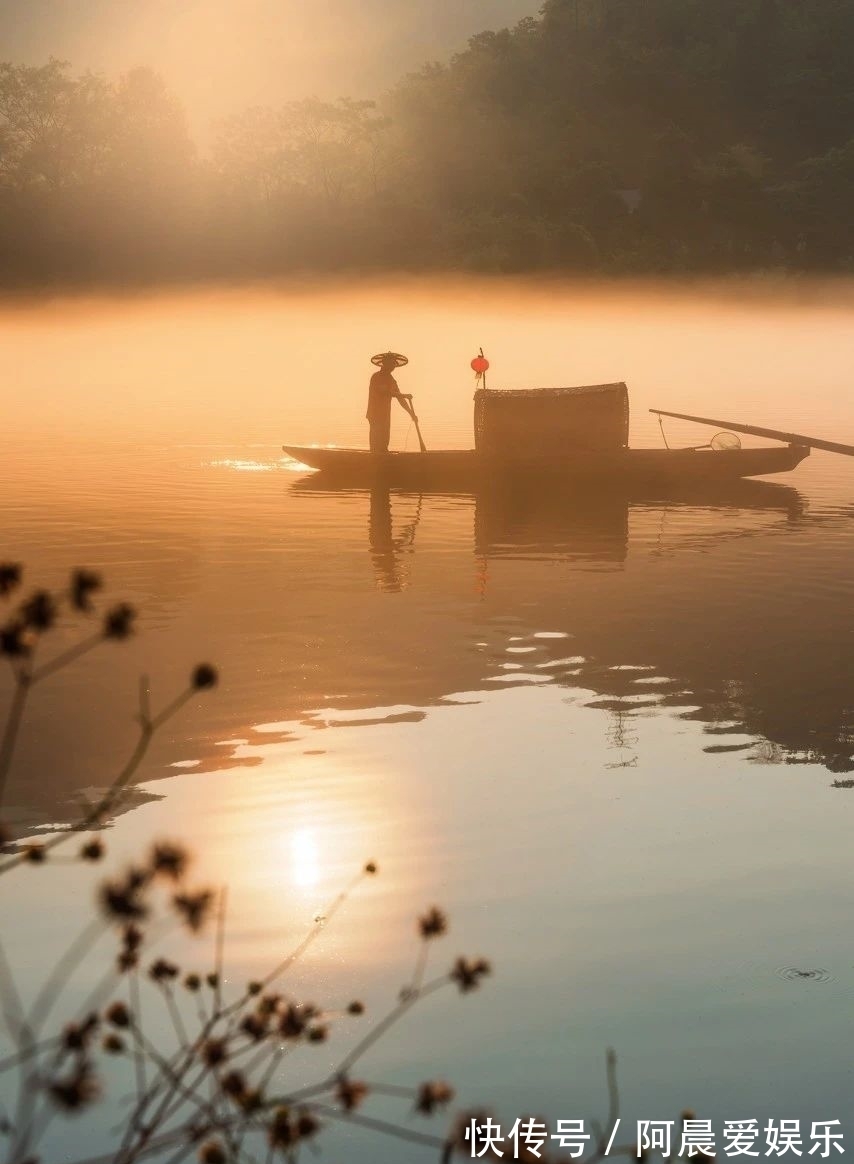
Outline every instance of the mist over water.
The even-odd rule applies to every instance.
[[[674,1118],[687,1105],[712,1118],[848,1118],[849,1033],[840,1019],[854,987],[849,919],[851,789],[832,786],[854,768],[852,653],[854,461],[814,454],[791,475],[693,499],[557,498],[321,490],[281,454],[282,442],[367,445],[364,415],[371,354],[391,347],[410,356],[397,380],[414,398],[428,448],[472,446],[472,358],[481,344],[490,359],[489,387],[534,387],[626,381],[632,404],[631,445],[662,445],[652,407],[717,416],[854,443],[852,293],[845,283],[757,291],[748,287],[575,286],[526,282],[405,281],[192,291],[106,301],[79,298],[5,306],[0,341],[17,381],[3,401],[0,472],[3,556],[27,562],[32,584],[53,583],[81,563],[103,571],[113,594],[141,607],[140,633],[128,646],[105,650],[39,693],[9,790],[11,822],[24,834],[70,820],[78,790],[102,785],[133,737],[132,708],[138,672],[165,698],[200,658],[219,664],[223,683],[158,740],[133,799],[106,835],[119,861],[162,834],[186,836],[206,878],[230,884],[235,975],[248,977],[269,965],[366,858],[378,859],[383,875],[316,947],[300,980],[342,998],[363,994],[377,1012],[411,971],[408,934],[415,911],[437,900],[453,918],[437,966],[463,950],[492,957],[496,979],[474,1000],[437,1002],[377,1049],[371,1075],[417,1082],[440,1070],[457,1084],[461,1101],[586,1119],[604,1112],[603,1049],[619,1050],[625,1118]],[[57,931],[75,933],[97,875],[75,866],[59,889],[30,875],[7,882],[12,920],[32,967],[50,958],[57,935],[38,919],[57,916]],[[397,1146],[341,1138],[358,1164],[401,1161]],[[712,431],[669,421],[671,445],[701,444]],[[403,412],[394,417],[392,448],[418,448]]]
[[[481,344],[492,362],[491,387],[538,387],[626,380],[632,399],[632,445],[662,444],[650,406],[707,414],[854,440],[854,423],[847,410],[854,343],[849,323],[854,305],[850,284],[794,282],[763,292],[761,282],[686,286],[667,284],[569,285],[556,281],[411,279],[190,291],[105,299],[61,298],[9,306],[0,315],[0,338],[17,381],[4,402],[3,433],[16,439],[62,434],[66,441],[119,437],[153,441],[250,441],[365,445],[364,411],[370,354],[390,347],[406,352],[411,363],[400,379],[415,396],[432,447],[470,447],[473,380],[468,363]],[[396,421],[393,447],[415,447],[401,415]],[[689,444],[701,429],[674,434]]]

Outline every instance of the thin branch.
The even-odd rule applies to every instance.
[[[17,1043],[21,1042],[26,1025],[23,1005],[3,946],[0,941],[0,1006],[2,1006],[3,1018],[11,1036]]]
[[[179,1044],[183,1046],[187,1044],[189,1040],[171,985],[167,982],[162,987],[169,1011],[176,1037]]]
[[[33,1031],[37,1031],[46,1019],[52,1007],[58,999],[61,987],[65,983],[79,963],[106,929],[105,922],[100,918],[95,918],[78,936],[57,963],[36,998],[30,1010],[29,1023]]]
[[[424,986],[416,995],[406,997],[381,1020],[345,1057],[340,1063],[336,1074],[346,1074],[355,1063],[395,1024],[419,1001],[449,984],[451,980],[447,974]]]
[[[320,915],[310,930],[294,949],[270,972],[261,981],[262,988],[266,988],[282,975],[301,957],[317,938],[320,933],[343,905],[356,887],[367,874],[362,869],[348,886],[338,894],[324,914]],[[250,996],[247,990],[243,996],[224,1011],[225,1016],[241,1008]]]
[[[196,687],[190,686],[177,697],[153,719],[146,718],[141,707],[139,737],[126,763],[114,779],[101,799],[86,815],[67,830],[47,841],[43,847],[46,853],[67,842],[70,837],[90,828],[101,821],[114,805],[141,764],[149,748],[155,732],[184,706],[196,692]],[[0,865],[0,875],[20,865],[27,857],[21,852]]]
[[[41,666],[32,670],[31,675],[31,684],[34,684],[48,677],[81,657],[99,645],[106,641],[104,634],[100,631],[75,644]]]
[[[206,1077],[210,1077],[211,1083],[215,1082],[207,1065],[203,1065],[196,1078],[187,1083],[183,1082],[189,1065],[184,1064],[178,1074],[167,1060],[163,1060],[163,1066],[158,1077],[150,1088],[142,1103],[137,1105],[126,1126],[123,1141],[114,1158],[116,1162],[136,1159],[147,1144],[151,1130],[164,1125],[174,1116],[179,1113],[186,1102],[184,1092],[191,1097],[198,1107],[216,1116],[213,1094],[209,1100],[205,1100],[197,1093]],[[143,1116],[153,1102],[160,1097],[160,1105],[155,1114],[146,1122],[147,1134],[134,1146],[133,1136],[143,1127]],[[172,1088],[164,1097],[160,1094],[168,1087]]]
[[[409,990],[413,993],[418,993],[421,988],[426,968],[429,950],[428,948],[429,944],[427,939],[422,939],[419,946],[413,978],[412,984]]]
[[[206,1072],[191,1086],[186,1085],[173,1070],[168,1060],[164,1058],[144,1035],[137,1023],[133,1021],[130,1026],[135,1041],[141,1053],[148,1056],[166,1081],[180,1096],[182,1101],[193,1103],[202,1110],[211,1113],[210,1105],[196,1094],[196,1090],[201,1079]],[[161,1124],[175,1112],[167,1112],[156,1121]],[[170,1099],[175,1098],[173,1094]]]
[[[396,1098],[412,1099],[416,1099],[418,1095],[418,1088],[365,1081],[360,1079],[372,1094],[383,1095]]]
[[[0,801],[4,795],[6,782],[13,760],[19,733],[30,689],[38,682],[48,677],[83,656],[104,641],[104,635],[100,632],[75,644],[40,667],[29,669],[24,668],[16,671],[16,687],[7,718],[0,748]]]
[[[151,719],[149,676],[141,674],[139,682],[139,699],[140,717],[142,722],[149,722]]]
[[[136,1025],[141,1017],[141,1004],[139,988],[139,973],[137,968],[133,968],[129,973],[129,980],[128,987],[131,1012],[134,1017],[134,1030],[138,1029]],[[134,1064],[138,1101],[140,1103],[147,1089],[144,1053],[140,1045],[135,1039],[134,1054]]]
[[[92,989],[87,996],[77,1013],[80,1020],[94,1010],[99,1010],[109,995],[114,989],[117,981],[121,976],[116,964],[112,963],[109,968]],[[173,928],[171,921],[166,923],[161,923],[161,932],[152,938],[150,929],[146,933],[146,948],[149,953],[157,948],[164,938]]]
[[[198,692],[196,687],[191,685],[182,692],[158,714],[150,719],[150,723],[152,732],[157,730],[187,704]]]
[[[323,1105],[312,1104],[310,1109],[318,1114],[384,1134],[404,1141],[439,1150],[445,1146],[445,1141],[434,1135],[410,1130],[383,1120],[353,1112],[348,1113]]]
[[[188,1137],[188,1141],[180,1146],[177,1151],[164,1162],[164,1164],[179,1164],[188,1154],[194,1150],[195,1146],[192,1141]]]
[[[220,891],[215,941],[215,951],[214,972],[215,976],[214,999],[214,1013],[218,1013],[221,1009],[222,999],[222,980],[224,955],[225,926],[227,902],[227,887],[223,886]]]
[[[0,1061],[0,1074],[19,1066],[21,1062],[61,1043],[61,1036],[53,1036],[38,1042],[31,1043],[26,1050],[19,1050]]]
[[[609,1130],[609,1138],[613,1136],[619,1117],[620,1106],[619,1093],[616,1069],[617,1063],[616,1052],[610,1047],[606,1053],[606,1074],[609,1099],[609,1108],[607,1122],[607,1126]]]
[[[171,1062],[165,1060],[168,1077],[163,1070],[139,1101],[134,1112],[128,1121],[122,1143],[114,1158],[117,1162],[135,1159],[139,1152],[139,1147],[132,1149],[133,1138],[151,1104],[159,1098],[161,1102],[154,1115],[146,1121],[149,1129],[157,1127],[180,1107],[180,1103],[170,1111],[170,1106],[175,1099],[174,1090],[183,1084],[184,1078],[195,1062],[195,1056],[214,1026],[218,1016],[212,1016],[193,1044],[180,1049]],[[195,1091],[210,1070],[206,1064],[190,1089]],[[163,1096],[159,1095],[168,1081],[174,1089]]]
[[[14,755],[18,736],[23,718],[31,683],[29,673],[20,671],[16,675],[16,686],[7,717],[0,746],[0,801],[4,795],[6,783]]]

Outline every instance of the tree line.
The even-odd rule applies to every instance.
[[[139,68],[113,80],[52,59],[42,66],[0,64],[0,270],[5,285],[250,277],[302,271],[413,270],[668,275],[773,270],[846,272],[854,268],[854,0],[551,0],[511,29],[479,34],[447,62],[429,64],[372,101],[309,99],[239,112],[217,126],[204,152],[193,141],[182,106],[154,71]]]

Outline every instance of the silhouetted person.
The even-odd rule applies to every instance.
[[[372,357],[372,363],[378,366],[379,370],[373,374],[370,381],[368,403],[366,415],[370,428],[370,452],[375,453],[387,453],[390,438],[391,408],[392,399],[397,399],[406,412],[410,412],[407,403],[412,397],[400,393],[398,385],[392,373],[396,368],[405,366],[408,361],[406,357],[392,352],[386,352]]]

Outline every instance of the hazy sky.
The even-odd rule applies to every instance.
[[[143,0],[0,0],[0,59],[37,63],[52,54],[70,60],[78,68],[90,67],[113,73],[137,64],[149,64],[160,70],[188,107],[193,122],[201,128],[211,118],[251,104],[271,103],[311,94],[325,96],[372,95],[383,90],[402,73],[431,59],[441,59],[464,45],[467,37],[484,29],[501,27],[538,11],[540,0]]]

